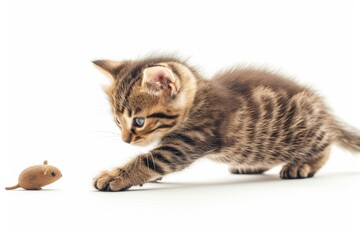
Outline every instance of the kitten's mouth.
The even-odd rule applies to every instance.
[[[154,144],[156,145],[158,143],[159,139],[157,138],[148,138],[146,139],[140,139],[136,141],[130,143],[131,145],[136,146],[144,147],[153,145]]]
[[[142,139],[135,141],[130,143],[131,145],[138,146],[145,146],[149,145],[149,142]]]

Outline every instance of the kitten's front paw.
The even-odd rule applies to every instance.
[[[125,180],[123,176],[121,176],[121,170],[116,170],[112,171],[106,171],[102,172],[97,176],[93,179],[93,185],[97,190],[102,191],[122,191],[127,189],[131,187],[131,186],[126,179]]]

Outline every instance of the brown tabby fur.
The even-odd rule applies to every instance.
[[[327,161],[331,144],[336,143],[353,151],[360,151],[360,135],[353,130],[343,126],[332,115],[320,97],[310,89],[300,85],[285,77],[263,70],[234,68],[217,74],[210,81],[202,77],[191,67],[181,60],[171,57],[152,57],[141,60],[117,62],[104,60],[93,63],[113,80],[111,86],[105,90],[109,96],[115,120],[122,131],[122,139],[130,144],[145,145],[154,140],[159,140],[158,146],[148,153],[136,157],[123,166],[110,171],[103,172],[93,179],[94,188],[103,191],[119,191],[157,179],[167,174],[184,169],[199,158],[205,157],[226,163],[230,166],[230,172],[236,174],[259,174],[279,164],[284,164],[279,176],[284,179],[292,179],[312,177]],[[145,117],[144,127],[135,127],[133,122],[135,117]],[[162,85],[144,79],[148,76],[155,76],[155,80],[163,79]],[[156,78],[158,70],[164,74]],[[169,79],[173,75],[173,83]]]

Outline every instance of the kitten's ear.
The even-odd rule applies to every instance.
[[[119,61],[105,60],[95,60],[97,61],[93,61],[93,64],[102,72],[109,78],[112,80],[115,80],[119,68],[123,65],[124,65],[124,62]]]
[[[142,87],[143,87],[151,92],[156,95],[172,96],[176,95],[180,88],[180,82],[176,76],[174,74],[170,68],[163,66],[153,66],[155,67],[151,67],[144,69],[142,79]]]

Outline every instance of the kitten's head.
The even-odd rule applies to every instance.
[[[176,59],[166,58],[154,58],[137,61],[125,61],[119,62],[107,60],[101,60],[92,62],[112,80],[111,85],[104,90],[108,95],[112,108],[115,122],[121,130],[122,134],[122,140],[131,144],[144,146],[172,131],[183,121],[194,99],[196,88],[196,77],[191,69]]]

